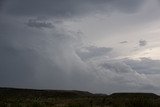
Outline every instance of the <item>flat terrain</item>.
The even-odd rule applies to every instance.
[[[110,95],[100,94],[93,94],[89,92],[72,90],[69,91],[65,90],[38,90],[26,89],[6,88],[0,88],[0,107],[160,107],[160,98],[158,95],[151,93],[114,93]]]

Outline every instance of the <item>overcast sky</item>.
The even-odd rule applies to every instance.
[[[7,87],[31,88],[42,89],[80,90],[97,93],[105,93],[109,94],[115,92],[152,92],[160,94],[160,16],[160,0],[0,0],[0,87]]]

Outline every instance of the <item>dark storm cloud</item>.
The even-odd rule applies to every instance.
[[[144,4],[145,0],[113,0],[112,3],[113,1],[113,6],[119,10],[123,12],[129,13],[136,12],[142,4],[143,2]]]
[[[103,47],[89,46],[91,47],[86,47],[82,50],[78,50],[77,53],[79,57],[83,60],[85,60],[97,57],[106,56],[107,56],[107,54],[113,50],[112,48],[108,47]]]
[[[5,1],[6,0],[0,0],[0,11],[1,11],[3,4]]]
[[[140,8],[144,1],[145,0],[6,0],[5,3],[0,1],[0,4],[3,8],[3,14],[0,15],[0,82],[0,86],[8,86],[38,88],[63,89],[70,89],[85,90],[97,92],[109,92],[125,90],[140,89],[137,85],[141,86],[143,91],[147,86],[155,88],[152,83],[151,85],[146,79],[142,78],[141,72],[145,73],[147,66],[151,65],[153,66],[147,71],[154,70],[157,74],[159,69],[158,66],[159,62],[154,60],[150,60],[148,64],[147,60],[140,62],[145,62],[144,66],[140,66],[138,61],[131,60],[123,61],[119,60],[115,61],[109,61],[103,57],[110,55],[113,49],[113,48],[108,47],[88,46],[90,47],[78,48],[84,46],[81,42],[83,42],[77,37],[82,33],[73,33],[76,35],[70,35],[69,31],[63,29],[58,29],[53,22],[45,20],[38,19],[34,19],[34,17],[41,16],[49,17],[52,16],[52,18],[59,17],[63,18],[77,16],[81,16],[89,13],[102,11],[105,12],[116,10],[121,12],[130,13],[136,12]],[[54,27],[54,29],[48,30],[31,29],[30,27],[45,29],[49,29]],[[106,62],[101,62],[98,58],[103,58]],[[27,26],[23,24],[28,21]],[[131,61],[133,64],[131,67]],[[83,46],[78,46],[81,44]],[[153,62],[155,66],[152,65]]]
[[[15,22],[12,23],[6,19],[6,21],[2,20],[0,20],[1,27],[0,32],[0,60],[1,58],[0,65],[0,85],[3,86],[23,86],[30,87],[34,86],[36,81],[35,77],[36,73],[36,66],[38,66],[38,63],[36,62],[41,62],[42,56],[41,59],[39,55],[37,52],[34,48],[33,46],[34,34],[36,33],[29,31],[25,30],[24,28]],[[35,41],[34,41],[35,44],[37,42]],[[29,42],[30,40],[30,44]]]
[[[35,60],[38,60],[38,56],[33,52],[29,50],[25,49],[17,49],[13,47],[10,46],[6,47],[8,46],[2,47],[1,45],[0,54],[0,59],[1,57],[0,66],[0,84],[3,85],[19,85],[23,86],[25,83],[27,87],[29,83],[33,85],[35,83],[35,79],[33,79],[35,74],[35,72],[33,72],[34,66],[33,64]],[[29,63],[30,61],[31,58],[33,62],[31,63]]]
[[[141,5],[142,5],[145,0],[106,0],[52,0],[54,1],[50,0],[15,0],[13,1],[11,0],[6,3],[5,10],[4,12],[6,12],[10,14],[21,15],[43,15],[61,17],[67,17],[89,13],[100,11],[108,11],[108,9],[117,10],[128,13],[131,13],[137,11]]]
[[[28,23],[25,23],[30,27],[41,28],[39,29],[44,28],[53,28],[54,27],[52,23],[39,20],[35,19],[30,19],[29,18]]]
[[[147,41],[145,40],[140,40],[139,42],[139,46],[142,46],[140,47],[145,46],[147,45]]]
[[[93,85],[90,81],[93,81],[93,74],[86,73],[87,69],[84,66],[83,62],[81,62],[75,53],[71,46],[73,42],[69,41],[73,38],[69,36],[67,32],[60,31],[60,32],[54,29],[52,30],[53,32],[49,34],[44,32],[44,30],[31,29],[27,27],[17,23],[16,21],[11,22],[5,18],[6,21],[0,19],[0,22],[3,27],[0,31],[1,32],[0,39],[0,60],[1,58],[0,65],[0,86],[12,86],[17,87],[40,88],[63,89],[75,89],[84,90],[88,88]]]
[[[137,76],[132,68],[127,64],[120,61],[114,62],[106,60],[107,64],[99,62],[97,62],[101,65],[94,64],[93,67],[91,63],[86,63],[78,57],[84,58],[88,58],[93,59],[93,64],[94,62],[94,57],[100,57],[105,55],[107,56],[111,51],[112,53],[112,48],[91,46],[79,50],[80,53],[77,53],[77,49],[74,48],[73,44],[80,42],[79,39],[76,41],[77,34],[73,37],[68,34],[68,32],[60,31],[53,29],[51,34],[47,32],[47,33],[43,32],[44,30],[31,29],[27,27],[20,25],[13,21],[12,23],[6,20],[6,23],[1,23],[4,21],[0,21],[1,25],[4,25],[3,29],[0,29],[1,34],[0,37],[0,86],[6,86],[38,88],[63,89],[88,90],[94,92],[109,92],[125,90],[133,90],[131,89],[139,90],[139,87],[137,87],[137,84],[141,86],[141,90],[145,90],[142,88],[148,86],[148,81],[144,80],[139,75]]]

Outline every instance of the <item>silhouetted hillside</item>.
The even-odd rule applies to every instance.
[[[110,95],[102,94],[95,94],[88,92],[84,91],[68,90],[39,90],[27,89],[7,88],[0,88],[0,107],[160,107],[160,98],[158,95],[151,93],[114,93]]]
[[[93,96],[93,94],[89,92],[84,91],[68,90],[40,90],[26,89],[10,88],[0,88],[0,96],[5,96],[12,97],[16,96],[17,97],[23,97],[21,98],[26,97],[24,98],[31,97],[39,97],[48,98],[52,97],[50,98],[55,97],[74,97],[72,98],[76,97],[80,97]]]
[[[158,98],[159,96],[153,93],[114,93],[110,95],[110,97],[115,98],[141,98],[139,97],[144,98]]]

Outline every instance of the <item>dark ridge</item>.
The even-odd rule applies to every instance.
[[[40,97],[46,98],[61,97],[68,97],[66,98],[70,97],[68,98],[74,97],[72,98],[77,97],[84,97],[89,96],[93,96],[95,95],[91,93],[86,91],[82,91],[70,90],[42,90],[32,89],[28,89],[12,88],[0,88],[0,96],[8,96],[13,97],[11,96],[15,97],[14,96],[23,98]]]
[[[30,89],[13,88],[6,88],[2,87],[4,88],[0,88],[0,97],[6,96],[9,97],[16,97],[14,96],[21,98],[50,98],[60,97],[61,98],[69,98],[86,97],[102,97],[119,98],[159,98],[159,96],[153,93],[114,93],[110,95],[103,94],[99,94],[95,93],[95,94],[85,91],[69,90],[46,90]]]
[[[114,93],[110,95],[110,97],[115,98],[158,98],[159,96],[153,93]]]
[[[103,94],[94,94],[86,91],[66,90],[42,90],[30,89],[10,88],[0,88],[0,107],[160,107],[160,98],[158,95],[151,93],[114,93],[108,96],[109,95]]]

